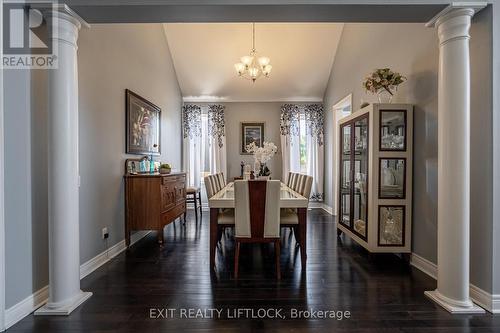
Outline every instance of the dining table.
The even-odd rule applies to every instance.
[[[295,209],[298,215],[298,224],[291,224],[281,223],[281,227],[297,227],[298,233],[294,235],[300,248],[301,260],[301,267],[305,270],[307,255],[307,246],[306,242],[307,238],[307,211],[309,200],[283,183],[281,183],[279,205],[283,209]],[[210,265],[211,269],[215,269],[215,264],[216,250],[218,239],[218,217],[221,209],[235,209],[235,204],[234,183],[232,182],[208,199],[210,211]]]

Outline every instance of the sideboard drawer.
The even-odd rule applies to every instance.
[[[168,224],[174,221],[176,218],[184,213],[186,208],[185,203],[182,203],[177,205],[172,209],[162,214],[162,220],[164,225]]]

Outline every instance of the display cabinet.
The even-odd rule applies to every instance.
[[[412,166],[413,106],[406,104],[372,104],[340,120],[338,124],[339,144],[338,205],[337,213],[339,234],[344,233],[372,252],[390,252],[407,253],[411,251]]]

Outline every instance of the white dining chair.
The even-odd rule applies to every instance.
[[[238,280],[239,271],[239,256],[241,243],[274,243],[275,251],[276,273],[277,279],[281,279],[280,262],[280,207],[275,203],[279,202],[280,196],[280,180],[257,180],[251,181],[243,180],[239,180],[234,182],[235,198],[235,258],[234,277]]]

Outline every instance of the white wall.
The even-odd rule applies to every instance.
[[[125,153],[125,88],[131,89],[150,100],[162,109],[162,160],[171,162],[178,169],[181,164],[181,111],[182,99],[176,76],[161,25],[149,24],[121,25],[93,25],[91,29],[81,31],[78,53],[79,71],[79,121],[81,186],[80,191],[80,242],[81,264],[124,239],[124,208],[123,181],[124,161],[128,157]],[[47,185],[47,79],[45,71],[6,71],[5,102],[6,152],[9,157],[6,162],[6,201],[6,259],[7,309],[48,284]],[[108,226],[110,237],[107,242],[101,239],[101,228]]]

